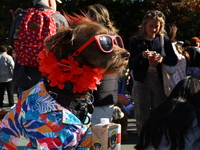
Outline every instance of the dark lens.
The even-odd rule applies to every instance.
[[[164,16],[160,13],[156,15],[159,17],[161,17]]]
[[[148,15],[150,17],[155,17],[157,15],[153,12],[149,12]]]
[[[152,17],[155,17],[157,15],[155,13],[151,12]]]
[[[110,51],[111,50],[113,46],[112,39],[109,37],[104,36],[100,36],[99,39],[99,41],[103,50],[106,51]]]
[[[116,37],[116,40],[119,47],[123,48],[123,44],[121,39],[118,37]]]

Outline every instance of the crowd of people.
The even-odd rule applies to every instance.
[[[134,108],[134,112],[138,136],[138,141],[135,147],[137,149],[199,149],[200,133],[199,115],[200,82],[200,39],[192,36],[190,40],[181,41],[176,38],[178,27],[173,23],[167,23],[164,13],[158,10],[148,10],[145,14],[142,20],[137,33],[131,38],[128,50],[130,56],[128,65],[124,67],[123,71],[112,74],[104,74],[96,89],[91,92],[93,95],[94,107],[89,105],[92,113],[91,122],[93,126],[99,123],[101,118],[109,118],[110,123],[112,120],[114,106],[118,99],[118,94],[128,95],[132,98],[129,99],[129,106],[123,106],[126,111],[130,116],[130,109]],[[25,57],[30,56],[22,56],[22,48],[30,54],[34,47],[40,47],[40,51],[44,50],[44,43],[46,43],[46,47],[52,49],[60,42],[64,35],[59,35],[61,38],[55,38],[55,41],[49,40],[53,35],[71,26],[70,22],[71,18],[56,11],[57,4],[62,2],[59,0],[33,0],[34,10],[28,10],[18,9],[15,11],[11,11],[13,19],[8,40],[8,44],[12,46],[15,52],[12,57],[7,54],[7,47],[4,45],[0,46],[0,107],[5,107],[4,103],[4,95],[7,90],[9,105],[11,107],[15,106],[13,97],[14,87],[16,87],[18,96],[22,101],[22,94],[40,82],[43,77],[48,88],[48,78],[44,78],[39,67],[35,66],[26,65]],[[25,43],[20,36],[24,34],[25,30],[21,31],[19,30],[25,20],[28,11],[47,11],[50,16],[49,28],[53,27],[50,20],[55,21],[55,30],[54,34],[44,35],[42,38],[43,43],[30,41],[26,40],[29,44]],[[105,27],[108,34],[112,35],[113,49],[116,45],[124,50],[124,46],[121,38],[118,34],[118,30],[115,26],[114,21],[110,20],[109,12],[107,8],[100,4],[95,4],[87,7],[87,11],[82,17]],[[9,133],[5,130],[0,133],[0,148],[4,148],[10,143],[1,137]],[[103,40],[99,39],[98,45],[103,53],[111,53],[110,47],[103,47]],[[164,66],[175,66],[175,71],[171,74],[166,71]],[[39,29],[37,24],[31,21],[27,26],[32,29]],[[81,147],[90,147],[81,139]],[[4,123],[0,124],[0,129],[6,126],[7,118]],[[68,83],[64,88],[68,90],[72,88]],[[11,146],[18,145],[17,140],[11,144]],[[60,98],[58,103],[62,104],[63,98]],[[59,53],[55,53],[57,58],[61,57]],[[15,113],[18,115],[20,109],[18,108]],[[85,139],[89,138],[87,130]],[[79,129],[85,132],[86,128]],[[76,131],[70,131],[72,135]],[[46,145],[39,145],[44,148]],[[25,39],[30,39],[26,35]],[[31,95],[28,99],[30,103]],[[9,129],[12,134],[15,133]],[[73,53],[72,55],[79,55]],[[53,116],[51,120],[53,123]]]

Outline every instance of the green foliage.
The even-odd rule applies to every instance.
[[[157,9],[160,9],[166,16],[166,23],[174,23],[176,24],[178,28],[177,39],[180,40],[186,40],[184,39],[190,40],[192,36],[193,37],[195,36],[200,37],[200,19],[199,15],[200,1],[198,0],[180,0],[178,3],[174,0],[162,0],[162,2],[159,0],[156,1],[157,5]]]
[[[1,45],[4,44],[6,45],[7,43],[7,38],[9,34],[10,27],[12,20],[12,16],[10,12],[8,11],[11,10],[16,10],[18,7],[25,8],[25,9],[31,6],[31,2],[32,2],[31,0],[27,1],[23,0],[24,1],[16,0],[1,0],[0,7],[0,15],[1,13],[0,20],[0,43]]]
[[[134,2],[134,3],[130,0],[124,0],[123,2],[120,0],[96,0],[95,3],[91,0],[86,0],[88,1],[80,1],[79,3],[73,4],[72,3],[74,2],[66,2],[61,9],[68,12],[69,14],[73,12],[79,13],[81,9],[87,11],[87,6],[90,5],[99,3],[105,6],[109,11],[110,15],[110,19],[115,22],[115,25],[118,30],[119,28],[119,33],[122,37],[124,41],[125,47],[128,48],[129,44],[131,38],[138,29],[139,24],[140,25],[142,18],[146,11],[147,10],[156,8],[151,4],[153,3],[144,3],[137,1]]]
[[[147,10],[158,9],[162,11],[166,16],[166,23],[175,23],[178,28],[177,40],[183,40],[188,39],[189,41],[191,37],[196,36],[200,36],[200,19],[199,15],[200,1],[192,0],[184,0],[180,3],[173,3],[176,1],[166,0],[146,0],[143,2],[139,2],[139,0],[94,0],[77,0],[63,0],[63,3],[58,5],[58,10],[62,12],[62,10],[70,14],[74,12],[76,13],[80,13],[80,10],[87,10],[87,6],[92,4],[99,3],[105,6],[109,10],[111,19],[115,22],[115,26],[119,29],[119,33],[122,37],[124,41],[126,49],[129,45],[129,43],[131,38],[138,29],[138,27],[141,23],[142,18]],[[9,30],[12,19],[11,13],[8,11],[11,9],[15,10],[19,7],[25,9],[32,6],[32,0],[1,0],[0,7],[0,14],[1,12],[0,20],[0,44],[7,44],[6,39],[9,34]]]

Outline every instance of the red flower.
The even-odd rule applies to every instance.
[[[76,92],[81,93],[88,90],[88,89],[95,90],[97,89],[96,84],[100,84],[100,80],[102,79],[103,70],[101,68],[101,70],[97,68],[94,69],[88,66],[84,65],[80,67],[78,62],[74,61],[74,58],[71,56],[68,57],[68,60],[64,59],[62,59],[58,61],[54,54],[50,52],[46,55],[46,51],[42,51],[38,56],[40,60],[40,64],[39,69],[42,73],[43,77],[48,75],[48,79],[50,80],[50,86],[52,87],[56,86],[60,89],[63,89],[66,83],[69,84],[73,85],[73,92],[76,93]]]

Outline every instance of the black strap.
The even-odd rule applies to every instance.
[[[61,97],[55,93],[54,93],[50,91],[49,90],[50,95],[61,105],[66,108],[78,118],[79,118],[82,123],[84,124],[88,124],[90,121],[88,115],[86,114],[91,113],[94,111],[92,109],[92,112],[90,111],[92,103],[90,99],[76,99],[66,100],[65,98]],[[85,123],[85,121],[87,117],[88,117],[88,122]]]
[[[49,90],[50,91],[48,91],[50,95],[62,106],[69,110],[72,113],[84,124],[88,124],[90,122],[90,118],[88,117],[88,113],[92,114],[93,112],[94,106],[93,108],[93,103],[94,99],[92,95],[90,95],[91,99],[86,98],[78,99],[79,98],[67,100],[63,97],[59,96],[58,94],[54,92]],[[47,78],[46,77],[44,82],[47,87],[48,85],[47,86],[48,83]],[[88,118],[88,122],[85,122],[86,118]],[[48,90],[48,88],[46,89]]]

